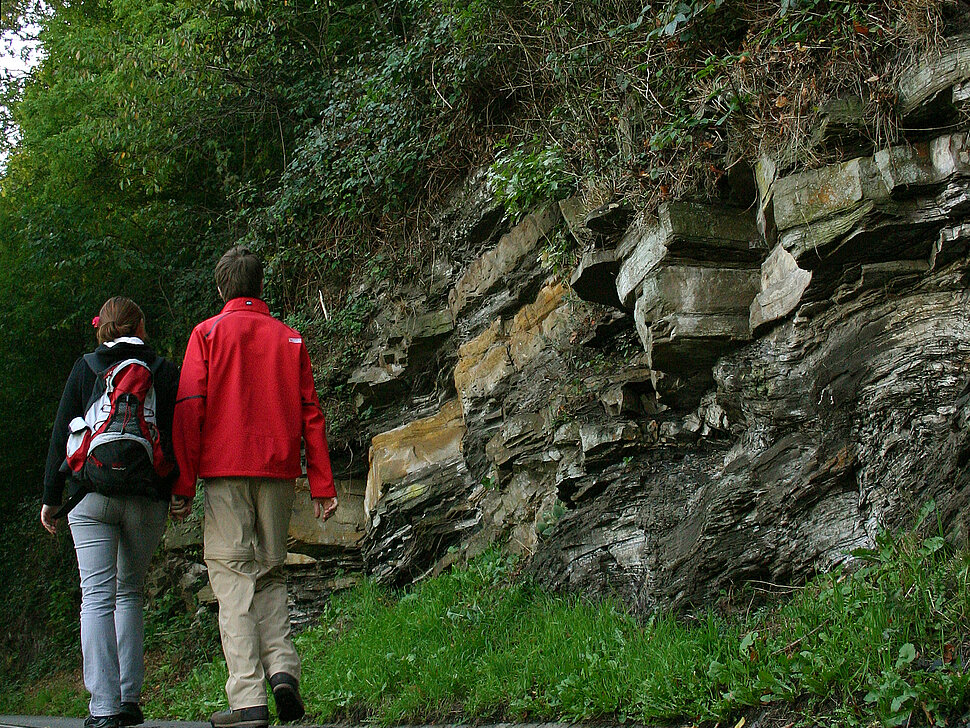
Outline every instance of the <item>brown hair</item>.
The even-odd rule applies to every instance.
[[[262,265],[257,256],[244,246],[237,245],[225,253],[216,264],[215,271],[215,280],[224,302],[239,297],[260,298],[262,293],[263,272]]]
[[[100,309],[97,331],[97,338],[99,343],[109,342],[124,336],[134,336],[140,323],[146,320],[141,309],[134,301],[126,297],[116,296],[106,301]]]

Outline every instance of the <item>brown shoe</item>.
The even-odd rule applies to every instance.
[[[210,722],[213,728],[268,728],[269,717],[267,706],[255,706],[216,712],[211,715]]]
[[[288,673],[280,672],[270,677],[269,682],[272,689],[276,705],[276,709],[279,720],[284,723],[298,720],[305,715],[305,708],[299,691],[298,680]]]

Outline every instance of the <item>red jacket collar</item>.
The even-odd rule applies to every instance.
[[[227,302],[222,310],[222,314],[232,311],[246,310],[253,311],[269,315],[270,313],[268,306],[265,302],[258,298],[244,297],[239,297],[231,299]]]

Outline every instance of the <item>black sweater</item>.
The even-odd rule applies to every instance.
[[[61,398],[53,428],[47,459],[44,483],[43,504],[57,506],[61,504],[68,474],[60,470],[65,459],[70,422],[76,417],[83,417],[85,408],[93,391],[97,375],[82,357],[75,362]],[[152,378],[156,396],[156,423],[160,432],[162,448],[167,458],[174,462],[172,442],[172,424],[179,377],[178,368],[169,360],[163,359]],[[148,345],[125,342],[120,342],[112,346],[101,345],[95,351],[103,370],[115,363],[130,358],[136,358],[151,364],[157,359],[154,351]],[[160,483],[159,496],[167,499],[175,473]],[[77,490],[79,484],[71,477],[68,496]]]

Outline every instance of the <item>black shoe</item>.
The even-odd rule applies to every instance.
[[[298,680],[288,673],[280,672],[270,677],[269,682],[272,689],[276,705],[276,709],[279,720],[284,723],[298,720],[305,715],[305,708],[299,691]]]
[[[144,716],[142,710],[137,702],[122,702],[120,713],[116,716],[118,720],[118,725],[122,727],[141,725],[144,721]]]
[[[119,728],[119,723],[118,716],[114,715],[101,717],[96,717],[92,715],[88,715],[84,722],[84,728]]]
[[[216,712],[211,715],[210,722],[213,728],[267,728],[269,720],[268,710],[267,706],[256,706]]]

